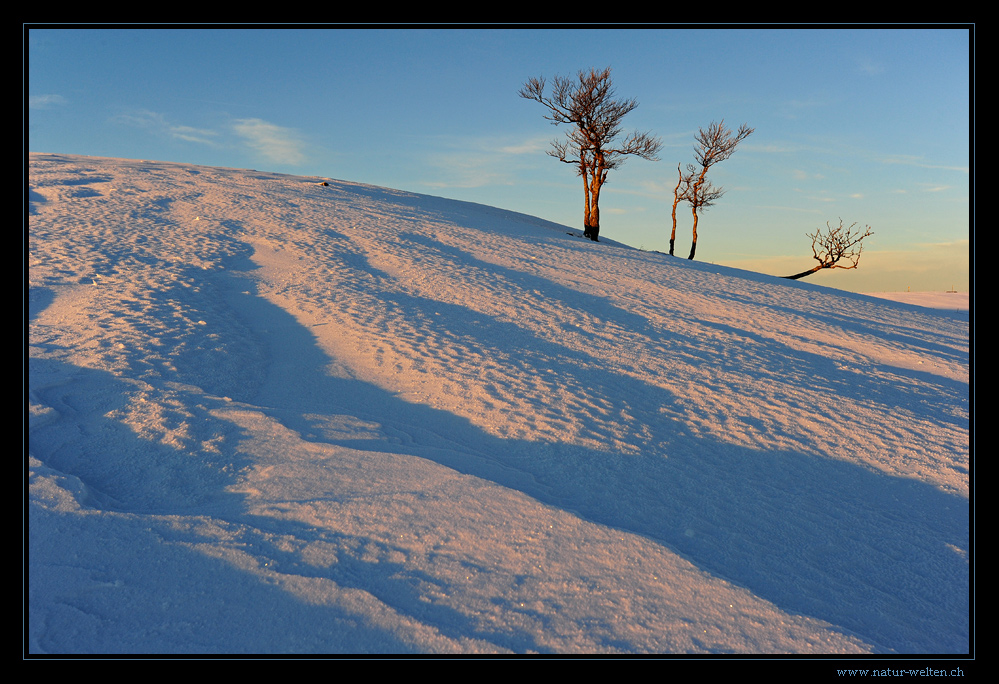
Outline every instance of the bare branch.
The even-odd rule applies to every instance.
[[[695,160],[703,169],[702,175],[712,166],[731,157],[739,143],[756,130],[743,123],[735,134],[725,127],[723,120],[717,123],[712,122],[707,129],[700,129],[695,139],[697,143],[694,149]]]
[[[874,234],[871,226],[865,226],[864,230],[856,229],[857,223],[852,224],[845,229],[841,218],[839,226],[834,229],[827,221],[827,230],[823,232],[819,229],[807,235],[812,238],[812,249],[814,259],[819,262],[814,268],[785,278],[790,279],[798,279],[827,268],[854,269],[858,267],[863,248],[862,240]]]
[[[699,183],[693,183],[689,191],[686,199],[694,210],[705,210],[724,195],[724,188],[713,186],[709,180],[705,178]]]

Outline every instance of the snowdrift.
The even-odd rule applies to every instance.
[[[938,311],[582,239],[578,231],[515,212],[338,180],[156,162],[31,154],[28,171],[28,653],[75,653],[418,653],[961,654],[969,651],[969,312]]]

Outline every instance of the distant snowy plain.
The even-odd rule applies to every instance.
[[[28,167],[27,654],[966,654],[970,648],[970,381],[968,307],[927,308],[579,238],[579,231],[515,212],[338,180],[155,162],[31,153]]]

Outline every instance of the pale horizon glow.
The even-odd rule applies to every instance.
[[[721,119],[734,128],[745,121],[757,130],[711,176],[728,193],[700,219],[697,260],[778,275],[805,270],[812,260],[808,232],[840,219],[874,228],[858,269],[818,272],[807,281],[852,291],[967,290],[971,287],[971,108],[973,45],[968,26],[869,28],[465,28],[25,28],[25,151],[168,161],[341,179],[496,206],[579,228],[583,196],[572,170],[545,154],[549,141],[565,133],[543,119],[543,107],[516,95],[526,79],[610,66],[618,97],[638,99],[639,107],[625,119],[625,131],[648,130],[664,139],[659,162],[631,159],[610,174],[601,201],[601,237],[648,250],[667,251],[675,167],[690,161],[696,129]],[[690,215],[686,210],[678,222],[676,255],[685,258],[690,247]]]

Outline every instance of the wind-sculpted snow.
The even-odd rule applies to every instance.
[[[342,181],[164,163],[35,154],[29,159],[29,652],[38,653],[966,653],[969,649],[969,313],[932,310],[581,239],[577,231],[515,212]]]

